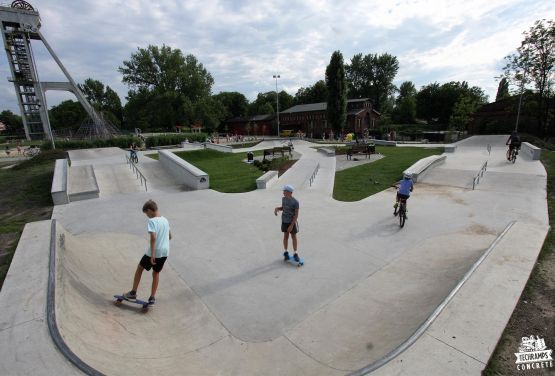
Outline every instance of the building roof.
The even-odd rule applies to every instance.
[[[275,114],[263,114],[261,115],[257,115],[242,117],[237,117],[231,118],[225,121],[226,123],[247,122],[254,121],[252,122],[260,121],[269,120],[273,119],[274,115]]]
[[[283,113],[291,113],[306,112],[321,111],[325,111],[327,107],[327,102],[318,102],[320,103],[305,104],[297,105],[280,112]],[[370,100],[367,98],[362,98],[358,99],[353,99],[347,100],[347,103],[354,103],[368,101]],[[361,110],[357,110],[356,113],[357,113]]]

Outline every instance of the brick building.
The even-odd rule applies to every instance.
[[[328,124],[326,118],[326,113],[327,103],[321,102],[322,103],[304,104],[295,106],[280,112],[280,130],[291,130],[295,133],[301,131],[311,138],[321,138],[325,132],[327,138],[332,130]],[[373,107],[373,103],[366,97],[361,99],[352,99],[347,101],[347,117],[345,133],[354,133],[362,137],[366,132],[376,130],[380,114]]]

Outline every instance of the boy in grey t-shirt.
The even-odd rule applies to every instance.
[[[290,233],[292,239],[294,254],[294,260],[298,262],[300,259],[297,252],[297,234],[299,230],[298,222],[297,222],[299,211],[299,202],[294,198],[292,196],[294,189],[291,185],[285,185],[283,188],[282,206],[274,208],[274,214],[277,216],[278,211],[282,211],[282,219],[281,230],[283,233],[284,259],[288,261],[290,257],[288,251],[288,239]]]

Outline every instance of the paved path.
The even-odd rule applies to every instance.
[[[512,228],[520,240],[531,234],[540,241],[518,245],[520,250],[529,249],[526,258],[508,257],[518,270],[531,270],[548,227],[545,197],[545,172],[539,162],[517,161],[517,165],[502,164],[500,140],[495,139],[491,159],[492,166],[476,190],[469,190],[459,170],[475,171],[484,158],[481,138],[461,144],[440,171],[455,182],[443,185],[440,174],[429,174],[426,182],[418,184],[410,204],[409,222],[402,230],[391,214],[394,192],[391,188],[358,202],[346,203],[331,199],[336,159],[314,151],[307,142],[297,141],[294,148],[303,157],[269,189],[239,194],[223,194],[209,190],[185,192],[173,188],[114,195],[55,207],[53,218],[57,218],[58,259],[56,301],[58,325],[65,341],[86,363],[106,374],[188,374],[341,375],[360,370],[397,348],[415,332],[512,221],[519,223]],[[133,307],[113,307],[111,296],[129,289],[136,263],[146,247],[145,218],[140,209],[146,199],[154,198],[173,227],[172,253],[162,275],[156,307],[144,316]],[[459,319],[470,322],[484,304],[502,306],[480,352],[472,359],[487,359],[527,278],[527,273],[505,275],[503,256],[487,274],[501,278],[498,285],[506,287],[505,278],[512,278],[508,291],[487,297],[487,304],[473,293],[445,308],[451,319],[467,305],[474,308]],[[301,270],[281,262],[280,220],[272,214],[281,201],[281,185],[292,182],[297,188],[295,195],[301,203],[299,249],[307,264]],[[20,373],[33,373],[16,359],[38,347],[44,352],[44,340],[10,348],[10,340],[22,326],[15,318],[26,305],[5,303],[14,293],[9,287],[0,294],[7,312],[0,328],[0,349],[10,361],[0,363],[0,374],[15,368]],[[377,373],[391,368],[397,374],[430,374],[432,369],[415,362],[429,347],[414,355],[428,335]],[[38,281],[29,281],[18,249],[14,263],[17,273],[10,271],[6,286],[18,286],[21,292],[35,292]],[[74,373],[58,356],[33,364],[36,369],[49,370],[61,361],[60,374]],[[145,273],[138,295],[146,298],[151,278]],[[481,329],[479,322],[457,335],[463,339]],[[460,322],[450,322],[442,315],[436,321],[450,328],[461,328]],[[457,366],[468,361],[458,351],[449,353]],[[312,185],[309,180],[318,164],[320,166]],[[481,369],[479,360],[468,372]],[[469,283],[484,278],[478,272]],[[33,301],[34,295],[28,295],[20,301]],[[36,237],[44,239],[47,235],[37,230]],[[481,314],[484,323],[493,313]],[[36,263],[46,256],[37,253]],[[439,369],[453,370],[447,363]],[[31,321],[40,324],[40,314]],[[504,242],[507,252],[514,248]],[[399,368],[398,358],[406,361]],[[133,361],[134,367],[121,366]],[[413,373],[407,364],[415,364]],[[19,248],[30,246],[24,241]]]

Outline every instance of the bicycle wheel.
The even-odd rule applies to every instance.
[[[516,163],[517,153],[516,149],[513,149],[511,156],[511,160],[514,165],[515,161]]]
[[[402,204],[400,205],[399,214],[399,224],[401,228],[403,228],[405,223],[405,208],[404,204]]]

